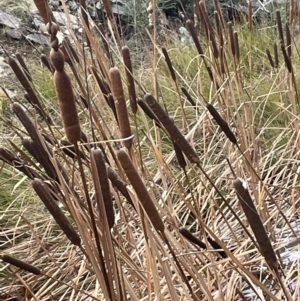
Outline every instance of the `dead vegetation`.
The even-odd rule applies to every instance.
[[[48,26],[51,43],[50,59],[43,54],[42,60],[54,82],[57,100],[49,107],[24,61],[10,58],[11,66],[28,97],[12,100],[12,115],[18,122],[2,117],[2,124],[13,132],[2,140],[4,145],[0,149],[2,171],[14,169],[20,185],[30,183],[16,199],[0,211],[1,231],[0,300],[280,300],[296,300],[300,298],[299,283],[299,187],[298,183],[299,161],[299,104],[297,75],[299,71],[298,39],[295,33],[299,25],[297,1],[292,1],[289,23],[282,24],[280,13],[276,12],[277,28],[253,27],[251,15],[244,25],[225,24],[218,2],[215,0],[215,23],[211,24],[202,1],[196,6],[201,28],[188,21],[192,45],[180,45],[170,38],[170,50],[156,41],[154,2],[149,2],[150,37],[153,43],[152,62],[143,62],[144,69],[134,69],[133,55],[116,33],[114,20],[110,13],[109,1],[104,1],[114,42],[104,43],[105,36],[91,34],[84,12],[81,17],[88,43],[86,49],[75,40],[73,45],[67,40],[59,44],[56,35],[59,28],[52,22]],[[46,6],[38,6],[45,22],[51,20],[52,14]],[[258,48],[259,41],[266,41],[266,47]],[[21,232],[26,234],[24,239],[17,239]]]

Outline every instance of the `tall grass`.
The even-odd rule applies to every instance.
[[[149,1],[149,34],[154,49],[144,49],[145,60],[136,65],[134,55],[121,39],[108,1],[104,1],[112,38],[108,41],[101,30],[91,34],[85,13],[81,15],[87,41],[85,49],[78,40],[63,42],[63,50],[56,37],[59,28],[53,23],[48,26],[52,50],[41,58],[47,67],[44,71],[53,79],[57,100],[52,103],[40,89],[35,75],[20,56],[11,65],[24,90],[30,97],[12,99],[11,118],[2,117],[2,125],[11,128],[11,135],[4,137],[0,155],[3,170],[14,169],[20,184],[30,183],[14,201],[14,206],[7,204],[0,212],[1,230],[0,295],[2,300],[86,300],[299,300],[299,189],[298,185],[299,139],[299,107],[298,86],[299,60],[298,17],[286,24],[279,12],[274,17],[276,26],[265,23],[254,25],[250,16],[243,24],[225,23],[217,0],[215,2],[215,23],[211,23],[202,0],[195,8],[201,27],[195,27],[192,21],[186,22],[192,38],[185,45],[170,37],[165,45],[159,45],[153,15],[155,1]],[[52,20],[50,9],[41,6],[44,22]],[[298,10],[294,2],[290,16],[297,16]],[[18,239],[21,232],[28,235]]]

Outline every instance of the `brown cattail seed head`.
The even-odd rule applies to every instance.
[[[39,269],[38,268],[23,261],[17,259],[8,255],[2,255],[1,257],[0,255],[0,259],[7,263],[8,263],[33,274],[38,275],[41,273]]]
[[[147,189],[128,155],[124,149],[122,149],[117,152],[117,156],[125,172],[125,173],[134,189],[138,197],[141,204],[149,218],[152,223],[153,227],[158,231],[164,232],[164,225],[160,216],[154,204],[152,199],[147,190]]]
[[[35,191],[46,207],[57,223],[69,239],[73,244],[78,246],[82,243],[81,242],[80,238],[75,230],[61,210],[58,205],[56,201],[54,200],[45,184],[39,179],[35,178],[32,182],[32,186]]]
[[[61,50],[57,50],[57,52],[53,47],[50,52],[50,55],[51,61],[53,65],[57,72],[58,71],[63,71],[64,69],[64,55],[62,51]]]
[[[128,115],[126,103],[123,90],[121,77],[120,72],[118,68],[115,67],[110,69],[109,74],[111,82],[112,88],[111,86],[113,97],[114,97],[117,114],[119,125],[120,130],[122,138],[128,138],[132,136],[131,131]],[[132,144],[132,138],[128,140],[124,140],[123,143],[127,148],[130,148]]]
[[[278,264],[276,255],[270,241],[263,224],[258,213],[251,197],[248,189],[247,184],[244,180],[238,178],[232,183],[235,189],[241,205],[249,223],[257,241],[260,248],[261,253],[264,257],[270,268],[274,270],[277,269]]]

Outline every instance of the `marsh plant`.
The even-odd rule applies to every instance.
[[[189,20],[185,23],[191,39],[184,44],[174,38],[166,38],[166,44],[160,46],[154,21],[155,1],[148,1],[149,27],[145,29],[152,42],[152,48],[144,49],[144,61],[136,62],[134,53],[120,38],[109,1],[104,1],[110,32],[109,39],[85,14],[85,1],[81,1],[80,21],[84,29],[85,43],[75,39],[58,40],[59,28],[46,2],[36,0],[37,7],[48,29],[51,50],[41,56],[44,73],[53,80],[54,99],[47,98],[38,84],[37,78],[20,55],[7,59],[15,75],[15,85],[23,89],[17,99],[9,99],[11,106],[10,116],[2,118],[2,126],[11,131],[2,140],[0,151],[2,173],[13,174],[15,199],[1,208],[0,300],[290,300],[300,299],[299,282],[299,108],[298,81],[299,67],[298,39],[299,17],[296,1],[291,1],[289,20],[284,20],[278,10],[271,23],[253,24],[250,0],[248,16],[243,23],[225,23],[218,0],[214,1],[214,22],[208,17],[204,1],[195,3],[195,17],[200,23]]]

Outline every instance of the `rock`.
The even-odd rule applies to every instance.
[[[21,19],[14,16],[8,13],[1,11],[0,12],[0,24],[11,28],[18,28],[20,27]]]
[[[62,12],[53,12],[53,14],[55,18],[59,24],[59,25],[63,25],[67,26],[69,25],[68,22],[67,16]],[[77,18],[73,15],[69,14],[71,26],[74,28],[78,27],[78,25]]]
[[[36,43],[44,45],[49,45],[49,38],[44,35],[40,33],[35,33],[27,35],[26,34],[25,38],[30,41]]]
[[[26,29],[24,28],[12,28],[14,29],[9,29],[5,31],[6,35],[14,39],[15,39],[19,40],[23,38],[25,33],[26,33]]]

